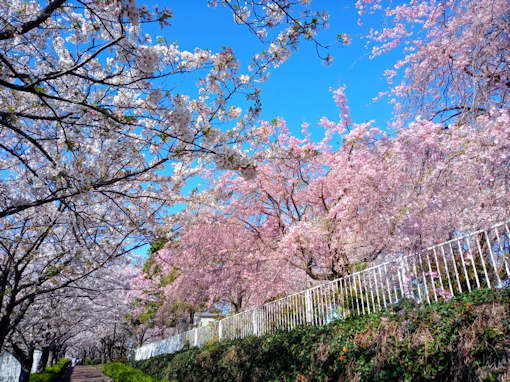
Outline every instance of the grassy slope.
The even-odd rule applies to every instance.
[[[481,290],[454,298],[449,302],[440,302],[426,307],[418,307],[406,302],[386,311],[351,320],[339,320],[322,327],[304,326],[288,332],[279,332],[272,336],[254,337],[211,344],[200,349],[194,348],[169,355],[163,355],[148,360],[135,362],[131,365],[150,375],[160,378],[182,381],[433,381],[460,381],[497,380],[510,381],[510,289],[495,291]]]
[[[46,368],[43,372],[31,374],[29,382],[58,382],[60,379],[60,377],[71,363],[70,359],[63,358],[53,365]]]

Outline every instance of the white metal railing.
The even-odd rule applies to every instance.
[[[250,335],[259,335],[269,334],[281,329],[288,330],[303,324],[323,325],[334,319],[353,317],[378,311],[405,298],[428,303],[435,302],[442,298],[447,299],[456,294],[480,288],[502,288],[510,285],[510,220],[495,225],[488,229],[476,231],[433,246],[419,253],[401,256],[391,261],[381,263],[332,281],[324,283],[302,291],[222,319],[207,326],[196,328],[161,341],[144,345],[135,350],[135,360],[147,359],[156,355],[176,352],[187,346],[202,346],[208,342],[232,338],[243,338]]]

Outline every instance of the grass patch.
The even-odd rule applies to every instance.
[[[58,362],[51,366],[46,368],[43,372],[31,374],[29,382],[58,382],[62,373],[64,372],[71,363],[71,359],[64,359],[59,360]]]
[[[118,362],[105,364],[102,372],[114,380],[114,382],[166,382],[162,379],[150,376],[145,374],[141,371],[126,365]]]

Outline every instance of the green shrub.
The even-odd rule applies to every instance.
[[[421,306],[405,301],[385,311],[354,319],[338,320],[324,326],[304,326],[270,335],[218,342],[199,349],[195,348],[172,354],[158,356],[148,360],[133,362],[129,364],[156,378],[175,379],[181,381],[434,381],[485,381],[510,380],[510,361],[505,357],[510,351],[510,289],[500,290],[478,290],[472,293],[458,296],[450,301]]]
[[[32,382],[58,382],[62,373],[64,372],[71,363],[71,360],[63,358],[58,361],[58,362],[51,366],[46,368],[43,372],[39,373],[35,373],[31,375],[29,381]]]
[[[141,371],[117,362],[106,364],[104,368],[104,373],[108,376],[112,378],[116,382],[164,382],[164,380],[157,378],[155,378],[145,374]]]
[[[95,358],[97,359],[93,359],[85,361],[84,365],[98,365],[102,363],[102,360],[99,358]]]

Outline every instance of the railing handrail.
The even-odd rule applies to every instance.
[[[392,260],[386,261],[358,271],[346,275],[333,280],[329,280],[325,282],[287,295],[278,299],[267,302],[256,307],[254,307],[224,318],[217,321],[221,321],[254,310],[261,307],[270,305],[305,292],[308,290],[314,290],[326,285],[335,283],[349,277],[353,277],[359,274],[364,273],[382,266],[396,263],[401,259],[397,258]],[[510,224],[510,219],[493,225],[486,229],[481,229],[467,233],[444,242],[430,246],[420,251],[405,255],[402,256],[405,258],[411,258],[420,253],[432,250],[451,243],[457,241],[467,238],[486,231],[494,229],[506,224]]]

